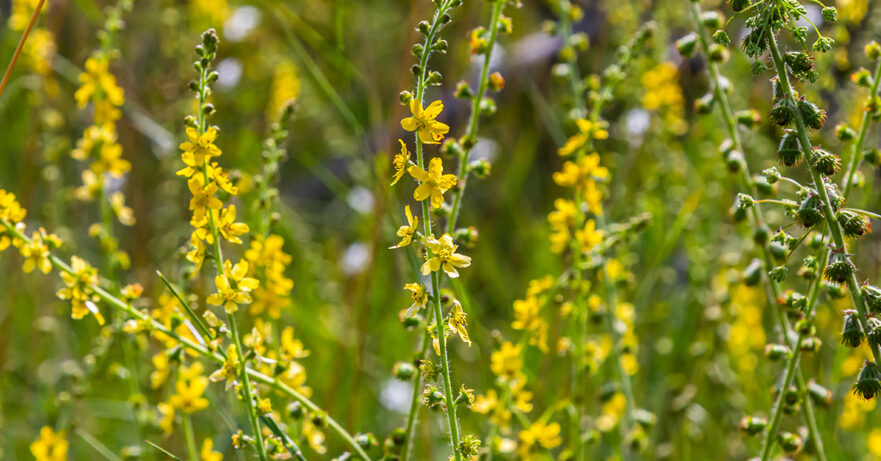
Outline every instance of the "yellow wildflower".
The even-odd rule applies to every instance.
[[[200,270],[204,261],[207,246],[200,238],[192,238],[190,242],[193,248],[187,253],[186,258],[195,265],[195,270],[193,275],[196,275]]]
[[[93,56],[87,59],[84,72],[80,74],[79,78],[81,85],[74,94],[78,107],[84,108],[91,99],[95,104],[95,112],[94,119],[97,124],[113,121],[119,119],[120,113],[116,107],[122,106],[124,102],[124,91],[116,84],[116,78],[109,71],[109,61],[102,57]]]
[[[523,360],[520,354],[522,347],[519,343],[516,347],[513,343],[506,341],[501,346],[499,350],[492,353],[491,358],[491,370],[496,376],[505,378],[509,381],[515,381],[522,377]]]
[[[246,304],[251,303],[252,299],[249,293],[260,285],[256,279],[246,276],[248,272],[248,261],[242,260],[233,267],[231,261],[227,260],[224,263],[224,273],[215,277],[215,283],[218,291],[207,298],[207,302],[214,305],[223,305],[227,313],[235,313],[238,309],[238,304]]]
[[[556,210],[548,213],[548,219],[551,229],[550,241],[551,243],[551,251],[557,253],[562,252],[569,244],[571,240],[571,236],[570,229],[574,226],[577,212],[574,202],[561,198],[557,198],[554,203]]]
[[[529,296],[524,300],[515,300],[513,304],[514,314],[514,320],[512,323],[512,328],[519,330],[535,331],[539,327],[542,319],[539,315],[540,305],[540,300],[533,296]]]
[[[223,204],[219,199],[213,196],[217,190],[217,186],[214,182],[206,186],[202,175],[194,175],[188,182],[188,187],[193,196],[189,203],[189,209],[193,211],[193,221],[199,221],[204,219],[209,209],[215,210],[219,210]]]
[[[467,315],[465,314],[461,304],[458,300],[453,299],[452,304],[452,310],[448,322],[449,328],[454,332],[458,334],[462,341],[470,347],[471,343],[466,327],[467,327]]]
[[[602,123],[595,123],[589,120],[581,118],[576,121],[579,132],[568,139],[565,145],[558,150],[559,156],[568,156],[576,152],[593,140],[603,140],[608,138],[608,131],[604,128]]]
[[[179,374],[179,378],[175,385],[175,394],[170,397],[170,402],[173,407],[179,409],[185,413],[190,414],[201,410],[208,407],[209,401],[202,396],[209,383],[209,379],[202,375],[203,367],[200,362],[195,362],[190,366],[181,366]]]
[[[289,326],[282,331],[280,341],[280,356],[286,361],[304,358],[310,355],[310,351],[304,348],[304,346],[302,342],[294,337],[294,331],[293,327]]]
[[[521,443],[518,449],[518,455],[523,458],[528,458],[532,447],[537,444],[544,448],[549,450],[557,447],[563,442],[560,436],[561,426],[557,423],[548,424],[543,422],[535,422],[528,428],[519,432],[519,438]]]
[[[272,412],[271,402],[268,398],[264,398],[258,400],[257,408],[261,414],[267,414]]]
[[[237,350],[235,344],[230,344],[226,351],[226,359],[221,368],[212,373],[209,377],[210,382],[216,382],[225,381],[225,390],[229,390],[232,386],[237,376],[237,368],[239,363]]]
[[[213,440],[210,438],[205,438],[202,445],[201,449],[200,454],[201,461],[222,461],[223,457],[222,453],[217,452],[213,450]]]
[[[402,128],[411,132],[416,131],[420,140],[426,144],[438,144],[449,131],[449,126],[435,120],[443,109],[443,102],[439,100],[432,102],[427,108],[423,108],[423,104],[414,97],[410,102],[411,117],[406,118],[401,121]]]
[[[413,302],[407,309],[405,315],[407,318],[411,317],[420,309],[424,308],[428,301],[429,296],[424,285],[415,283],[408,283],[404,285],[404,289],[410,291],[412,296]]]
[[[72,307],[71,317],[75,319],[80,319],[90,312],[94,314],[98,323],[103,325],[104,320],[100,313],[90,299],[98,282],[97,270],[82,259],[74,255],[71,259],[71,273],[61,270],[60,275],[66,287],[57,292],[57,296],[62,299],[71,301]]]
[[[425,239],[425,243],[430,251],[430,256],[426,255],[426,261],[421,267],[422,274],[425,275],[442,269],[450,278],[457,278],[459,275],[455,267],[468,267],[471,263],[471,258],[467,256],[456,253],[458,246],[453,243],[452,237],[448,234],[444,234],[439,240],[433,238],[433,236]]]
[[[65,437],[64,430],[56,433],[50,426],[45,426],[41,428],[39,438],[30,445],[30,451],[37,461],[66,461],[69,444]]]
[[[596,230],[596,224],[594,220],[590,219],[584,225],[583,229],[576,231],[576,240],[579,242],[582,252],[588,251],[598,244],[602,242],[605,232]]]
[[[125,205],[125,195],[121,192],[114,192],[110,197],[110,204],[112,210],[119,220],[121,224],[128,226],[132,226],[136,223],[133,211],[131,208]]]
[[[21,222],[26,217],[26,210],[17,202],[15,194],[0,189],[0,218],[11,225]]]
[[[389,248],[391,249],[405,247],[410,245],[414,234],[418,231],[417,226],[418,226],[419,218],[412,215],[409,205],[405,206],[405,213],[408,224],[403,226],[400,226],[397,232],[397,236],[401,238],[401,241],[397,244]]]
[[[222,210],[220,216],[218,224],[218,229],[220,233],[228,242],[236,244],[241,244],[242,240],[238,237],[245,234],[249,231],[249,226],[245,223],[236,223],[236,210],[235,205],[230,205],[230,206]]]
[[[33,232],[30,242],[27,242],[18,240],[14,243],[19,246],[19,251],[24,260],[22,267],[23,272],[28,273],[32,272],[35,268],[40,270],[42,273],[47,274],[51,271],[52,267],[50,259],[50,244],[57,241],[57,237],[50,237],[45,235],[45,231],[41,232]],[[43,237],[47,237],[45,242]]]
[[[407,148],[405,143],[399,138],[399,142],[401,145],[401,149],[399,153],[394,156],[393,161],[394,171],[395,171],[391,185],[395,185],[401,178],[407,170],[407,167],[410,161],[410,153]]]
[[[171,370],[168,355],[164,352],[160,352],[152,357],[152,362],[155,368],[155,370],[150,374],[151,388],[156,389],[160,388],[167,380]]]
[[[180,144],[179,148],[183,151],[182,158],[187,165],[196,168],[200,168],[211,158],[219,156],[223,153],[214,143],[218,133],[216,128],[211,127],[201,134],[193,127],[188,127],[185,129],[188,140]]]
[[[434,208],[439,208],[444,202],[443,194],[458,183],[455,175],[451,174],[443,174],[443,168],[442,161],[439,157],[431,158],[427,171],[415,165],[409,166],[408,173],[421,183],[414,191],[414,198],[418,201],[422,201],[430,197],[431,203]]]
[[[171,404],[166,402],[162,402],[157,405],[157,408],[161,417],[158,425],[165,436],[171,435],[173,433],[173,429],[175,416],[175,407]]]
[[[274,119],[285,106],[298,98],[301,88],[301,83],[298,74],[298,70],[295,64],[289,60],[285,60],[276,66],[274,70],[271,92],[270,101],[267,107],[267,119]]]

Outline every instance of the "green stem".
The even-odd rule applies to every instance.
[[[192,419],[190,414],[183,414],[183,428],[188,454],[190,461],[199,461],[198,452],[193,429]]]
[[[420,390],[422,386],[422,374],[417,370],[414,377],[413,392],[409,408],[405,432],[405,441],[401,455],[401,461],[405,461],[409,458],[412,448],[412,442],[415,435],[415,428],[420,406]],[[431,336],[423,329],[422,338],[420,351],[418,356],[420,360],[425,358],[429,350],[431,342]],[[432,310],[431,314],[432,318],[434,313]],[[428,321],[431,321],[429,317]]]
[[[576,60],[572,59],[566,64],[569,68],[569,81],[573,97],[573,103],[579,117],[583,116],[585,109],[586,102],[583,97],[583,88],[580,75],[580,71]],[[559,27],[564,46],[570,46],[572,35],[571,10],[572,5],[569,0],[558,0],[558,7],[560,10]]]
[[[863,109],[857,141],[854,143],[849,164],[844,179],[844,196],[848,195],[853,184],[854,177],[858,169],[863,157],[862,150],[867,134],[871,119],[869,111]],[[870,98],[878,94],[879,85],[881,74],[881,59],[877,59],[873,74],[873,81],[870,93]]]
[[[470,172],[468,164],[471,151],[476,143],[476,135],[478,127],[480,114],[480,105],[487,88],[492,53],[497,37],[500,19],[505,2],[505,0],[494,0],[490,26],[490,34],[479,81],[478,92],[473,96],[470,121],[464,138],[466,143],[463,153],[460,157],[458,172],[459,184],[455,191],[451,210],[447,224],[447,233],[452,234],[455,228],[460,210],[461,202],[467,183],[467,178]]]

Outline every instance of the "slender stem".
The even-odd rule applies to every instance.
[[[410,455],[412,448],[412,443],[415,433],[416,422],[420,406],[420,394],[419,390],[422,385],[422,376],[420,372],[417,372],[414,377],[413,391],[408,414],[405,432],[405,440],[400,459],[406,461]],[[422,338],[420,351],[418,356],[420,360],[424,359],[429,350],[431,342],[431,336],[423,329]],[[431,311],[431,316],[428,321],[432,318],[435,312]]]
[[[211,339],[212,335],[200,317],[194,312],[192,308],[179,292],[161,272],[157,270],[156,272],[165,286],[166,286],[178,300],[184,308],[186,312],[205,337]]]
[[[773,266],[773,260],[768,239],[763,239],[760,245],[764,267],[762,279],[765,283],[768,304],[777,315],[779,325],[785,343],[790,346],[794,356],[799,353],[799,348],[792,344],[790,336],[791,327],[787,318],[777,300],[782,292],[781,286],[767,275]],[[708,65],[713,84],[714,95],[734,148],[741,152],[745,151],[733,114],[729,100],[722,84],[722,75],[716,62],[708,60]],[[826,459],[821,436],[817,428],[813,405],[809,402],[805,406],[804,417],[807,423],[809,434],[815,445],[818,458],[822,461]],[[699,34],[699,42],[705,56],[709,56],[709,39],[708,34],[702,23],[699,2],[691,1],[691,13]],[[748,164],[744,157],[739,171],[738,178],[742,189],[754,197],[758,197],[758,191],[750,172]],[[765,222],[759,206],[750,207],[752,220],[757,229],[767,231],[768,227]],[[797,386],[800,393],[805,396],[807,392],[806,382],[802,372],[797,366],[797,359],[793,359],[797,380]]]
[[[26,41],[38,18],[43,6],[45,0],[39,0],[31,16],[27,26],[23,32],[21,37],[10,61],[0,82],[0,95],[2,95],[7,85],[13,69],[16,63]]]
[[[571,89],[573,96],[573,103],[575,108],[578,112],[578,117],[582,116],[585,109],[586,102],[583,97],[583,86],[581,80],[580,71],[576,60],[572,59],[567,64],[569,68],[568,72]],[[573,35],[570,11],[572,6],[569,0],[558,0],[558,6],[560,15],[558,24],[563,42],[563,46],[569,46]]]
[[[860,124],[858,137],[856,141],[853,145],[850,161],[844,179],[844,196],[847,197],[853,184],[856,172],[863,157],[862,150],[872,118],[868,110],[863,110]],[[870,92],[870,98],[878,94],[879,85],[881,74],[881,59],[877,59],[873,74],[873,81]]]
[[[181,336],[173,330],[155,320],[148,314],[139,310],[97,285],[94,289],[94,294],[114,308],[122,311],[146,325],[148,329],[158,331],[174,339],[183,347],[222,365],[225,361],[223,356],[188,338]],[[353,451],[365,461],[372,461],[369,456],[346,430],[316,404],[296,390],[272,377],[244,366],[244,372],[256,381],[267,385],[287,396],[299,402],[311,411],[325,414],[326,421],[329,427],[340,436]],[[0,223],[12,236],[29,244],[31,239],[17,230],[14,226],[5,220],[0,219]],[[60,271],[73,275],[73,270],[69,265],[55,255],[50,253],[49,257],[52,264]]]
[[[501,14],[506,0],[494,0],[490,26],[490,34],[480,76],[478,90],[472,99],[471,118],[465,136],[466,146],[459,160],[458,178],[459,182],[454,194],[453,202],[447,225],[447,233],[453,234],[461,206],[461,201],[467,184],[467,180],[470,170],[468,165],[470,154],[476,142],[476,136],[480,114],[480,105],[488,85],[488,78],[491,61],[492,53],[497,37]]]
[[[183,416],[183,428],[188,454],[190,461],[199,461],[197,446],[195,439],[191,415],[185,413]]]
[[[249,417],[256,442],[259,456],[262,461],[266,461],[266,456],[262,432],[260,426],[255,407],[248,375],[244,362],[242,362],[241,369],[239,374],[243,383],[242,387],[244,399],[249,413]],[[244,351],[238,329],[236,317],[235,313],[228,313],[228,320],[232,337],[240,356],[244,357]]]

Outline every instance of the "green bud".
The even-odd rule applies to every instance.
[[[819,196],[815,193],[811,192],[801,203],[795,214],[796,221],[806,228],[811,228],[823,220],[824,216],[821,207],[821,202]]]
[[[677,49],[682,56],[688,58],[692,56],[696,48],[698,37],[694,32],[692,32],[682,37],[675,42]]]
[[[867,283],[864,283],[861,288],[861,292],[865,301],[867,309],[870,314],[875,314],[881,312],[881,289]]]
[[[853,238],[861,237],[872,232],[872,227],[871,222],[868,217],[850,211],[844,210],[837,213],[836,218],[843,230],[846,236]]]
[[[795,108],[789,99],[784,98],[777,100],[772,107],[769,116],[774,122],[781,126],[787,126],[791,124],[795,116]]]
[[[803,98],[798,101],[798,109],[802,116],[807,127],[813,130],[819,130],[825,123],[827,116],[826,111],[820,108],[815,104],[808,102]]]
[[[855,271],[855,267],[845,252],[832,249],[829,250],[829,261],[826,268],[825,267],[824,275],[827,280],[840,284],[846,281]]]
[[[829,23],[833,23],[837,21],[838,15],[837,8],[830,6],[822,8],[821,14],[824,20]]]
[[[393,375],[398,379],[404,381],[408,381],[415,375],[416,371],[415,367],[411,363],[407,362],[396,362],[393,368]]]
[[[801,451],[804,445],[803,440],[797,435],[784,431],[782,431],[777,434],[777,440],[784,452],[789,454],[793,454]]]
[[[717,29],[722,26],[724,20],[723,16],[719,13],[715,11],[704,11],[701,16],[701,21],[705,27],[712,29]]]
[[[782,265],[771,269],[768,274],[770,279],[780,283],[784,281],[788,273],[788,268],[784,265]]]
[[[789,358],[791,354],[790,348],[788,346],[780,344],[767,344],[765,348],[764,353],[767,358],[772,361],[778,361],[785,358]]]
[[[740,420],[739,427],[744,434],[748,436],[753,436],[758,435],[764,432],[768,424],[767,419],[759,417],[745,416]]]
[[[836,138],[840,141],[848,141],[852,140],[856,137],[857,133],[845,123],[841,122],[835,126],[835,132]]]
[[[867,341],[871,347],[875,348],[881,346],[881,320],[874,317],[870,317],[866,319],[865,324],[866,333],[865,334]]]
[[[854,394],[855,394],[866,400],[873,399],[877,394],[881,393],[881,372],[875,363],[867,360],[865,363],[863,368],[853,389]]]
[[[836,174],[840,171],[841,165],[841,161],[839,157],[834,154],[817,147],[815,147],[812,151],[810,159],[813,167],[822,174],[826,176],[831,176]]]
[[[694,106],[697,113],[705,115],[711,113],[715,99],[714,95],[712,93],[708,93],[694,101]]]
[[[872,41],[865,46],[864,51],[867,57],[871,60],[876,60],[881,58],[881,44],[875,41]]]
[[[713,35],[713,39],[714,43],[727,48],[730,44],[730,38],[728,34],[723,30],[717,30]]]
[[[857,312],[853,310],[846,310],[844,318],[843,327],[841,337],[841,343],[846,346],[852,348],[858,348],[862,343],[864,334],[860,325]]]
[[[754,286],[758,285],[761,280],[761,268],[762,268],[760,260],[756,258],[752,260],[750,264],[746,268],[743,273],[743,281],[745,285],[750,286]]]

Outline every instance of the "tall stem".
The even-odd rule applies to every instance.
[[[32,14],[27,26],[23,32],[17,46],[0,82],[0,96],[3,93],[8,83],[9,79],[25,43],[38,18],[43,6],[45,0],[39,0]]]
[[[853,184],[855,175],[863,156],[862,150],[872,118],[868,110],[863,110],[862,113],[857,141],[853,145],[850,161],[844,179],[844,196],[847,197]],[[876,62],[873,74],[873,81],[870,92],[870,97],[877,95],[881,76],[881,57]]]

